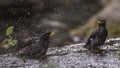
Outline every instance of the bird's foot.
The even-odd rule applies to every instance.
[[[47,59],[47,56],[45,55],[43,56],[37,57],[38,60],[42,60]]]
[[[82,46],[87,49],[89,49],[91,48],[87,45]]]
[[[105,53],[105,51],[101,49],[91,49],[92,54],[93,53],[100,54]]]

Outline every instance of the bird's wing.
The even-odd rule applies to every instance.
[[[86,44],[90,44],[93,39],[97,36],[98,32],[97,30],[93,32],[92,32],[88,39]]]
[[[17,47],[19,51],[22,47],[23,48],[27,46],[31,46],[32,42],[33,43],[38,39],[40,38],[38,37],[34,37],[32,38],[26,39],[26,41],[20,43],[20,45],[19,43]]]
[[[17,48],[19,49],[17,50],[19,50],[27,46],[30,46],[32,44],[32,40],[28,40],[30,41],[22,42],[20,43]]]

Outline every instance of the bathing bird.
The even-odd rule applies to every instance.
[[[39,37],[35,38],[33,38],[25,42],[23,42],[18,45],[18,50],[20,51],[20,55],[23,56],[31,58],[38,58],[42,56],[45,56],[49,45],[49,38],[55,34],[55,32],[49,32],[45,33]]]
[[[98,28],[94,31],[92,32],[87,41],[84,47],[92,51],[93,52],[100,52],[101,50],[100,51],[100,46],[102,46],[106,40],[106,39],[108,35],[108,31],[106,27],[106,20],[104,19],[99,19],[98,22]]]

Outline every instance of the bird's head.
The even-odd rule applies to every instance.
[[[44,39],[48,39],[56,34],[54,33],[56,32],[52,32],[51,31],[44,33],[41,37]]]
[[[55,35],[55,32],[50,32],[49,35],[49,37],[51,37]]]
[[[98,25],[101,26],[106,26],[106,20],[104,19],[99,19],[98,21]]]

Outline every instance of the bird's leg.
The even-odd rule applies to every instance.
[[[41,50],[41,52],[37,53],[35,57],[35,58],[42,59],[46,59],[47,57],[45,51],[46,50]]]
[[[39,61],[44,60],[48,57],[45,55],[44,55],[42,56],[37,57],[37,58]]]
[[[90,45],[84,45],[83,47],[90,50]]]
[[[90,50],[94,53],[99,53],[99,49],[100,51],[99,47],[93,46],[95,47],[91,47]]]
[[[99,52],[104,53],[106,53],[106,51],[102,49],[99,48]]]
[[[26,63],[26,57],[23,56],[22,59],[23,62]]]
[[[104,50],[100,49],[100,47],[96,46],[98,47],[93,47],[91,50],[91,52],[95,53],[99,53],[99,54],[103,53]]]

